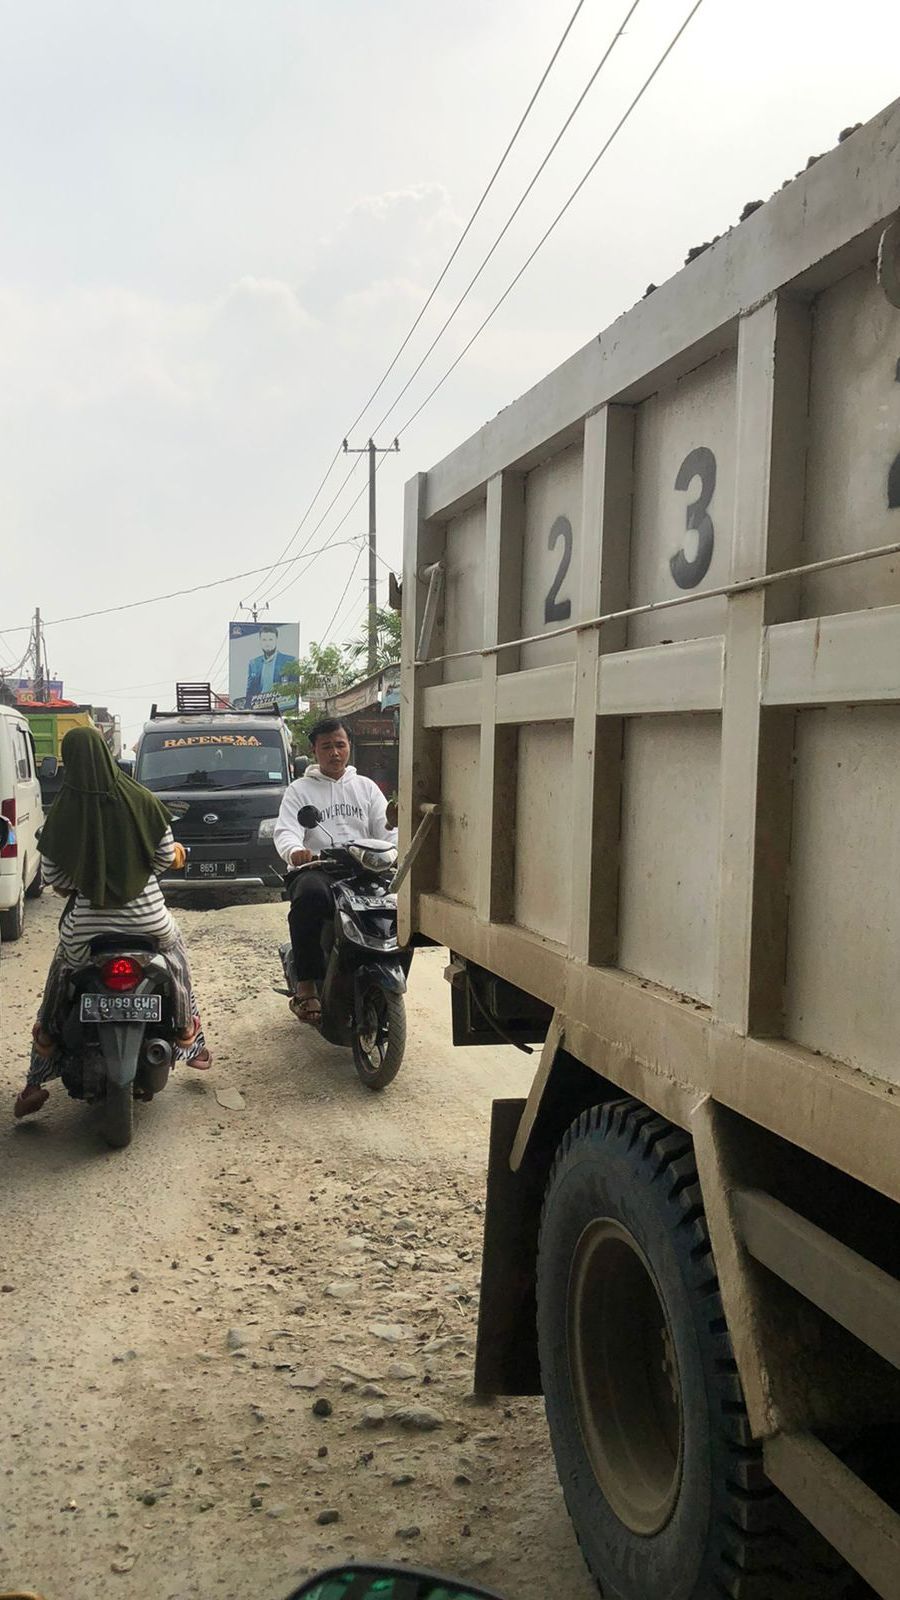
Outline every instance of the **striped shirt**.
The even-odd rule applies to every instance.
[[[72,965],[79,965],[90,960],[90,941],[101,935],[120,932],[140,935],[157,940],[164,951],[178,940],[177,926],[165,902],[157,876],[173,864],[175,851],[171,828],[167,828],[156,850],[152,865],[152,874],[140,894],[122,907],[95,908],[86,897],[77,892],[74,904],[64,914],[60,922],[59,944],[66,961]],[[42,857],[43,881],[51,888],[70,895],[75,893],[75,884],[48,857]]]

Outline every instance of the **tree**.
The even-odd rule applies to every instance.
[[[297,663],[295,669],[288,669],[285,678],[298,683],[300,694],[305,699],[318,700],[335,693],[352,681],[352,669],[346,658],[344,649],[335,644],[321,646],[313,641],[306,656]]]
[[[321,645],[312,642],[306,656],[285,671],[283,681],[297,684],[301,697],[312,702],[306,711],[287,716],[286,720],[296,743],[303,749],[306,745],[308,731],[320,717],[318,702],[341,689],[353,680],[354,673],[343,648],[337,645]]]
[[[376,651],[375,670],[381,670],[399,661],[401,644],[401,615],[393,609],[378,607],[375,614],[376,626]],[[346,655],[357,675],[368,671],[368,621],[366,620],[359,635],[345,646]]]

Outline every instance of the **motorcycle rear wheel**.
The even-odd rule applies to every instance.
[[[354,1064],[361,1082],[371,1091],[383,1090],[396,1077],[403,1060],[406,1038],[405,1002],[402,994],[386,991],[373,983],[362,995],[361,1014],[355,1019],[352,1045]]]
[[[124,1086],[108,1084],[103,1109],[103,1117],[102,1130],[105,1141],[111,1148],[123,1148],[129,1145],[133,1136],[133,1116],[134,1102],[133,1085],[130,1083]]]

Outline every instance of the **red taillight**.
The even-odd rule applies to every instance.
[[[108,989],[119,992],[128,992],[134,990],[143,978],[143,969],[139,963],[130,957],[121,956],[108,960],[101,969],[102,980]]]
[[[15,829],[17,817],[16,804],[16,798],[11,798],[0,803],[0,813],[10,824],[12,829]],[[0,849],[0,858],[5,859],[17,858],[18,846],[13,842]]]

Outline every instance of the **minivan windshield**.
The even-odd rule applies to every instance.
[[[284,743],[280,732],[274,728],[255,730],[199,727],[188,731],[173,729],[148,732],[143,736],[137,758],[135,778],[152,791],[196,788],[217,789],[284,785],[289,781]]]

